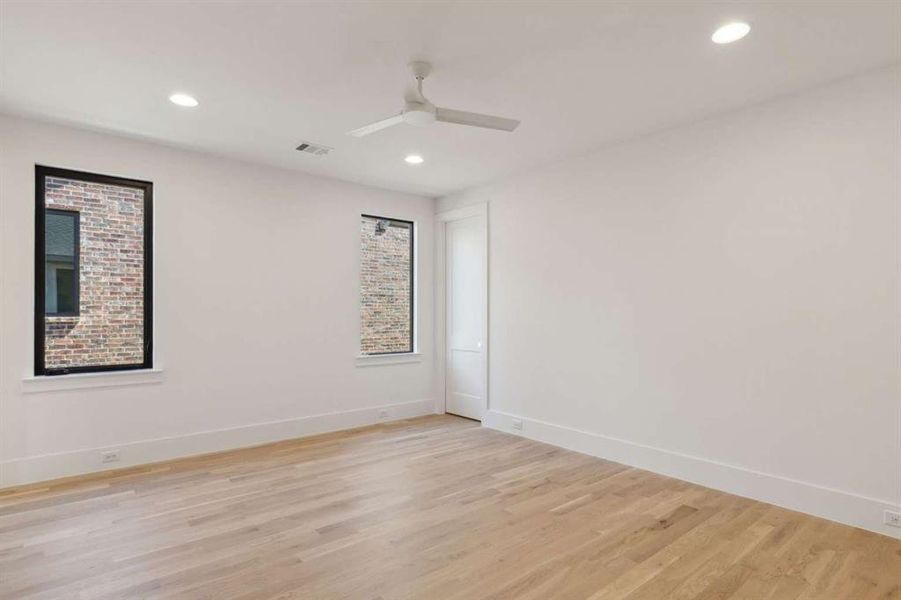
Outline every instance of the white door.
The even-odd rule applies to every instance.
[[[485,333],[486,305],[485,224],[483,215],[477,215],[446,222],[446,340],[447,344],[446,387],[446,412],[465,417],[481,420],[486,409],[486,350],[483,337]]]

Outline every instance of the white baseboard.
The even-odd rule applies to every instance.
[[[245,447],[374,424],[380,422],[423,416],[434,412],[434,401],[423,400],[299,418],[203,432],[175,437],[147,440],[119,445],[28,457],[0,462],[0,488],[9,487],[113,469],[117,469],[195,455]],[[100,453],[111,450],[120,450],[119,462],[104,464],[100,462]],[[382,417],[382,411],[387,411],[387,417]]]
[[[496,411],[490,409],[483,420],[483,426],[605,459],[719,490],[901,539],[901,529],[884,525],[884,510],[899,511],[898,503],[863,496],[814,484],[756,471],[695,456],[682,454],[598,434]],[[513,419],[522,420],[522,430],[513,430]]]

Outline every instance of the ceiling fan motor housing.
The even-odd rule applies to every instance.
[[[413,125],[422,126],[430,124],[436,120],[435,107],[430,104],[413,101],[406,102],[402,116],[404,122]]]

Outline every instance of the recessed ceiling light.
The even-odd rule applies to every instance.
[[[175,93],[170,96],[169,99],[171,102],[179,106],[186,107],[195,107],[199,104],[197,100],[193,97],[189,95],[181,93]]]
[[[749,33],[750,27],[747,23],[741,22],[731,22],[720,27],[714,32],[711,38],[714,43],[721,44],[726,44],[734,42],[743,38]]]
[[[423,163],[424,161],[423,157],[419,155],[413,154],[406,156],[404,160],[409,164],[417,165]]]

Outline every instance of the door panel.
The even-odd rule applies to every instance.
[[[485,356],[483,340],[485,317],[484,225],[482,216],[474,216],[446,223],[446,266],[447,316],[446,333],[447,343],[446,412],[480,420],[485,410]]]

